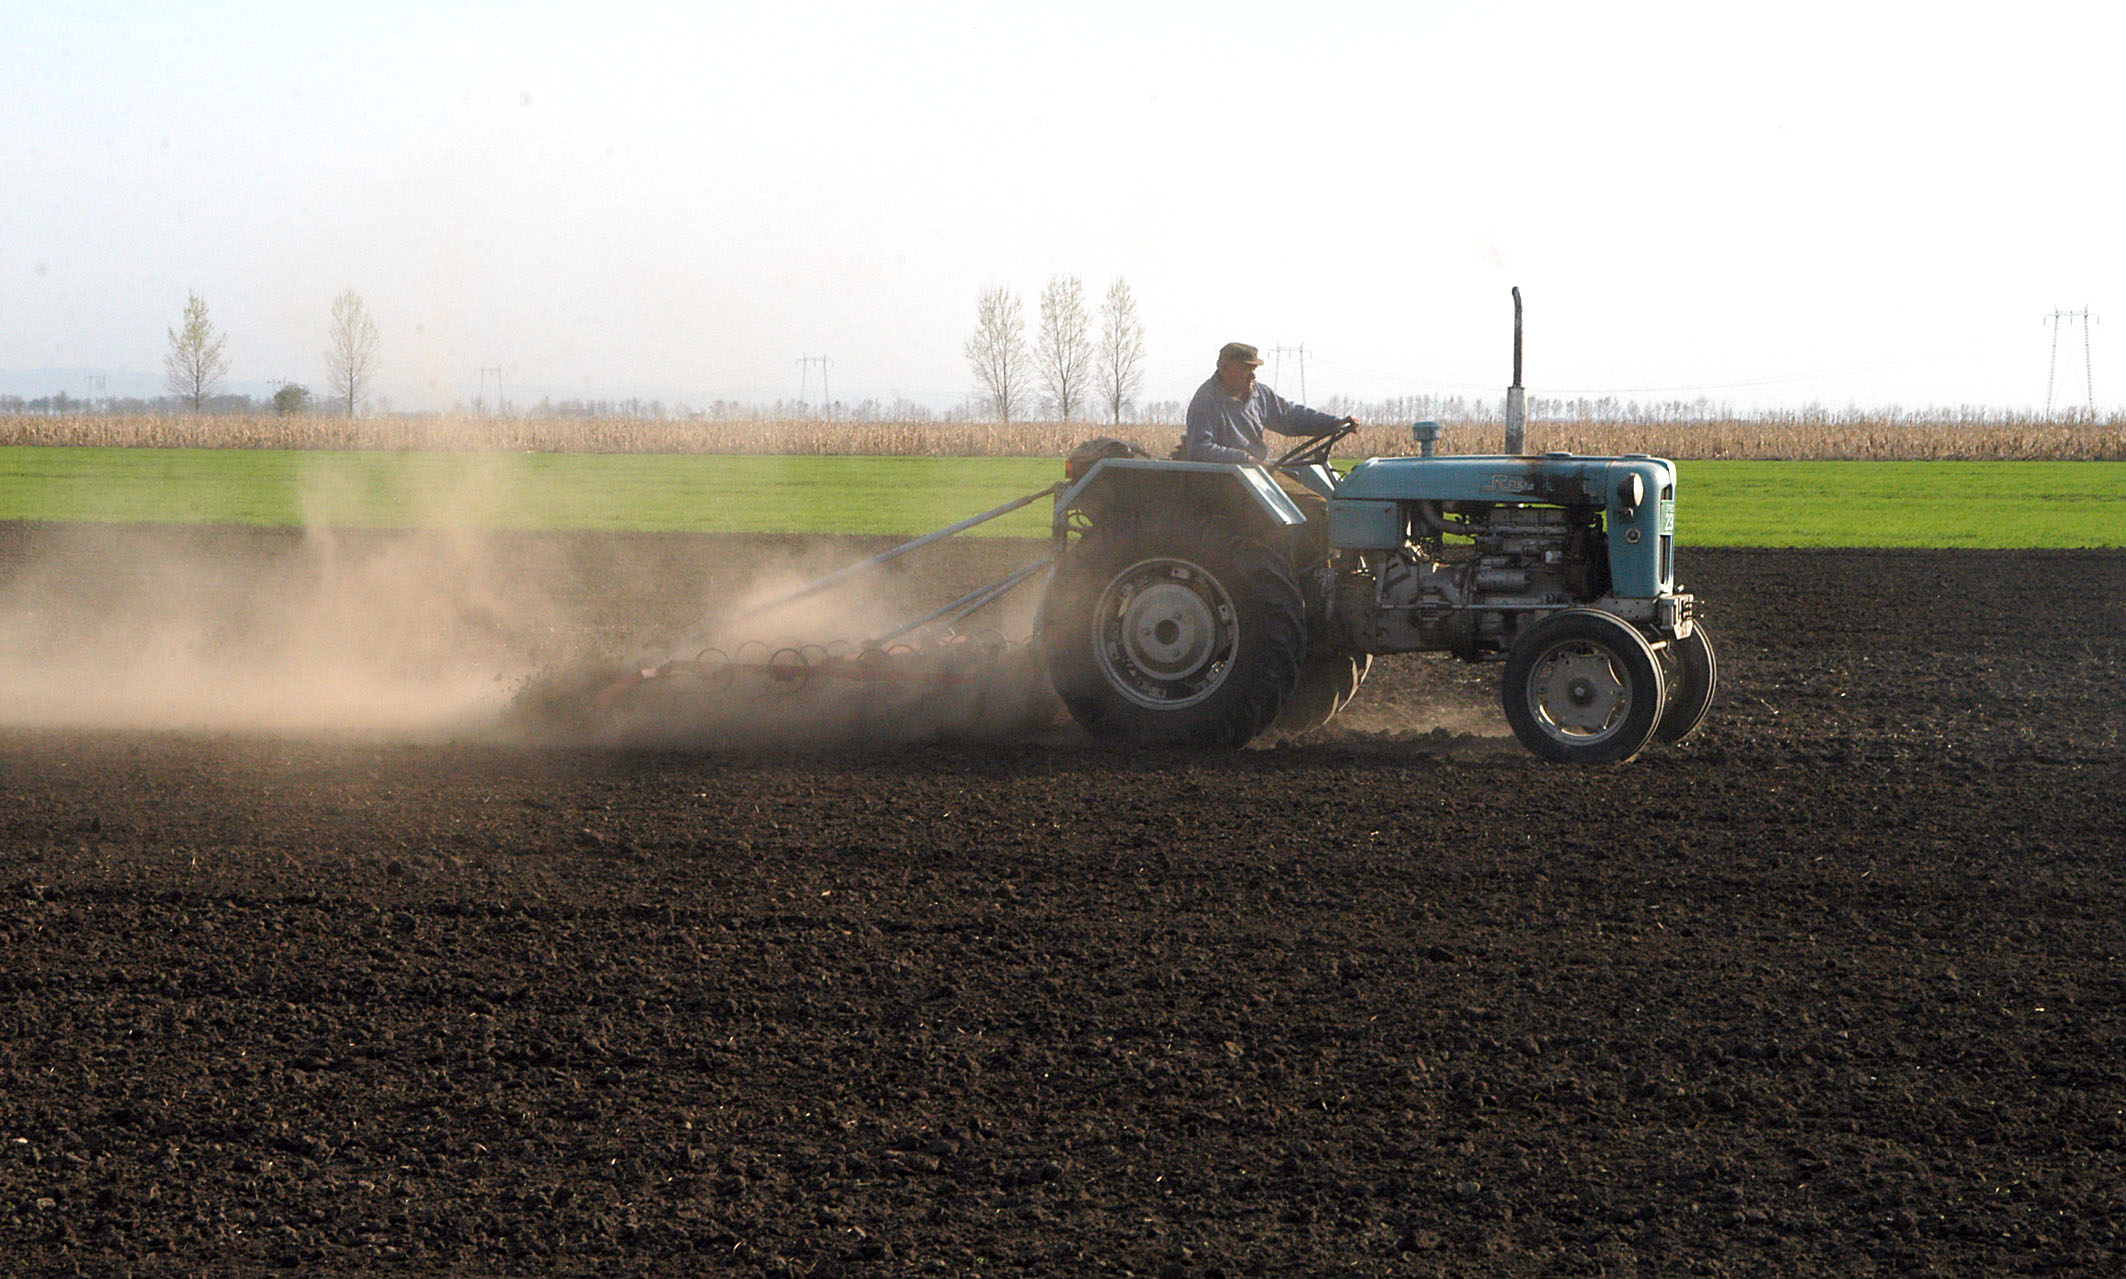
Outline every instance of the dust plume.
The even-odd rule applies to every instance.
[[[358,495],[313,482],[304,496],[305,528],[0,525],[0,726],[358,735],[413,740],[481,736],[567,745],[654,744],[704,748],[838,747],[1013,731],[1054,716],[1044,675],[1002,633],[971,625],[945,644],[913,633],[878,651],[862,671],[840,659],[971,586],[933,582],[897,565],[860,575],[825,596],[749,617],[752,606],[860,557],[848,544],[674,534],[508,533],[485,527],[510,508],[505,466],[472,458],[414,512],[420,531],[348,529],[342,522]],[[714,650],[730,667],[721,686],[646,683],[623,700],[599,695],[620,679]],[[1037,584],[976,619],[1023,637],[1030,628]],[[813,678],[789,679],[791,662],[806,663]],[[987,572],[977,556],[962,556],[967,573]]]
[[[1520,754],[1499,706],[1497,666],[1468,663],[1441,653],[1382,655],[1373,661],[1369,675],[1350,701],[1328,724],[1296,739],[1302,743],[1434,753],[1485,753],[1493,749]]]
[[[123,527],[38,529],[24,560],[0,579],[0,724],[47,727],[433,735],[465,732],[501,708],[510,673],[535,660],[549,632],[550,603],[507,589],[480,537],[469,533],[385,534]]]
[[[125,525],[16,525],[0,530],[0,724],[19,726],[435,736],[476,730],[506,703],[510,679],[553,654],[569,612],[542,584],[551,579],[538,544],[476,526],[510,497],[498,460],[468,457],[431,491],[414,498],[416,532],[346,528],[359,495],[326,467],[311,472],[298,497],[304,528]]]
[[[943,740],[1015,740],[1053,726],[1061,713],[1036,650],[1021,641],[1031,632],[1039,595],[1038,579],[955,625],[917,626],[926,611],[972,592],[883,566],[836,582],[831,590],[793,601],[791,593],[831,572],[839,573],[852,557],[846,545],[797,552],[708,603],[706,625],[666,639],[633,665],[592,662],[544,674],[526,685],[507,722],[511,732],[531,740],[577,740],[611,744],[747,750],[863,748]]]

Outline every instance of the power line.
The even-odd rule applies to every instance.
[[[1544,397],[1646,394],[1689,394],[1790,385],[1798,385],[1949,361],[1956,357],[1942,355],[1923,360],[1902,359],[1729,380],[1715,383],[1593,386],[1552,386],[1541,389]],[[1426,386],[1439,391],[1466,393],[1488,393],[1495,388],[1490,384],[1474,379],[1465,369],[1419,377]],[[1382,381],[1408,380],[1412,375],[1363,364],[1353,364],[1338,360],[1325,360],[1332,370]]]
[[[1296,354],[1299,379],[1299,390],[1298,401],[1303,404],[1307,402],[1305,365],[1306,355],[1306,346],[1302,343],[1296,346],[1278,346],[1271,348],[1276,361],[1273,365],[1273,380],[1281,380],[1281,364],[1283,356],[1288,353]]]
[[[484,402],[485,398],[487,380],[491,374],[494,381],[496,390],[495,411],[498,416],[506,411],[503,383],[503,368],[499,366],[481,366],[477,371],[480,378],[479,398]]]
[[[2063,321],[2077,322],[2081,326],[2084,342],[2085,370],[2085,410],[2094,417],[2093,386],[2089,332],[2093,317],[2086,307],[2079,311],[2054,310],[2047,318],[2052,327],[2051,356],[2049,365],[2045,416],[2049,418],[2053,410],[2060,326]]]
[[[800,356],[797,361],[801,369],[801,380],[799,404],[805,403],[805,396],[808,383],[809,365],[816,363],[820,366],[822,387],[822,416],[832,416],[832,405],[831,392],[828,386],[828,372],[829,358],[823,354],[818,356]]]

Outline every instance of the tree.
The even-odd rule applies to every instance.
[[[214,332],[205,302],[198,294],[189,292],[182,327],[168,331],[170,348],[165,357],[166,387],[173,395],[188,401],[192,412],[200,412],[206,400],[216,392],[230,365],[223,355],[227,335]]]
[[[1053,276],[1043,293],[1040,328],[1035,355],[1042,382],[1062,422],[1071,422],[1085,397],[1087,380],[1093,364],[1093,354],[1081,283],[1075,276]]]
[[[1102,331],[1096,356],[1096,379],[1114,424],[1119,425],[1123,409],[1141,389],[1145,356],[1142,326],[1137,314],[1132,292],[1122,278],[1116,277],[1102,305]]]
[[[299,415],[308,411],[311,405],[311,394],[307,387],[291,382],[280,385],[272,397],[272,405],[277,414],[283,416]]]
[[[1017,296],[1001,286],[984,291],[979,300],[977,329],[964,348],[978,382],[991,401],[1000,421],[1008,426],[1026,396],[1027,353],[1023,336],[1022,308]]]
[[[336,398],[343,401],[349,416],[356,415],[366,388],[374,376],[377,363],[378,331],[358,294],[350,288],[339,295],[333,306],[326,359],[330,384]]]

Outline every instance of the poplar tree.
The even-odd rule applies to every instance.
[[[1084,308],[1082,283],[1074,276],[1052,277],[1042,296],[1040,329],[1034,353],[1041,379],[1060,421],[1067,423],[1075,418],[1086,396],[1086,385],[1094,362],[1089,322]]]
[[[206,400],[216,394],[230,365],[223,354],[227,336],[214,331],[204,299],[195,292],[189,292],[182,327],[168,330],[169,350],[165,357],[166,387],[172,394],[189,402],[192,413],[200,413]]]
[[[375,373],[380,335],[358,294],[350,287],[334,301],[326,355],[329,382],[336,398],[343,403],[350,418],[356,414],[364,394]]]
[[[1096,355],[1098,384],[1113,424],[1119,425],[1124,407],[1133,401],[1142,385],[1145,354],[1142,327],[1131,290],[1122,278],[1116,277],[1102,305],[1102,330]]]
[[[1008,426],[1025,399],[1028,369],[1021,304],[1015,294],[1000,286],[983,292],[978,301],[976,330],[966,343],[965,351],[977,381],[990,400],[1000,422]]]

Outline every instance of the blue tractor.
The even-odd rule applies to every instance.
[[[1713,643],[1675,578],[1676,465],[1652,456],[1431,456],[1436,424],[1414,428],[1426,455],[1368,459],[1341,473],[1329,464],[1332,448],[1351,428],[1310,440],[1265,466],[1159,460],[1110,441],[1076,451],[1054,503],[1055,562],[1037,631],[1051,682],[1076,721],[1097,737],[1158,745],[1243,745],[1273,728],[1298,733],[1323,725],[1355,694],[1377,654],[1433,652],[1501,665],[1505,720],[1525,747],[1551,762],[1610,763],[1630,760],[1651,742],[1678,742],[1699,728],[1713,700],[1718,679]]]

